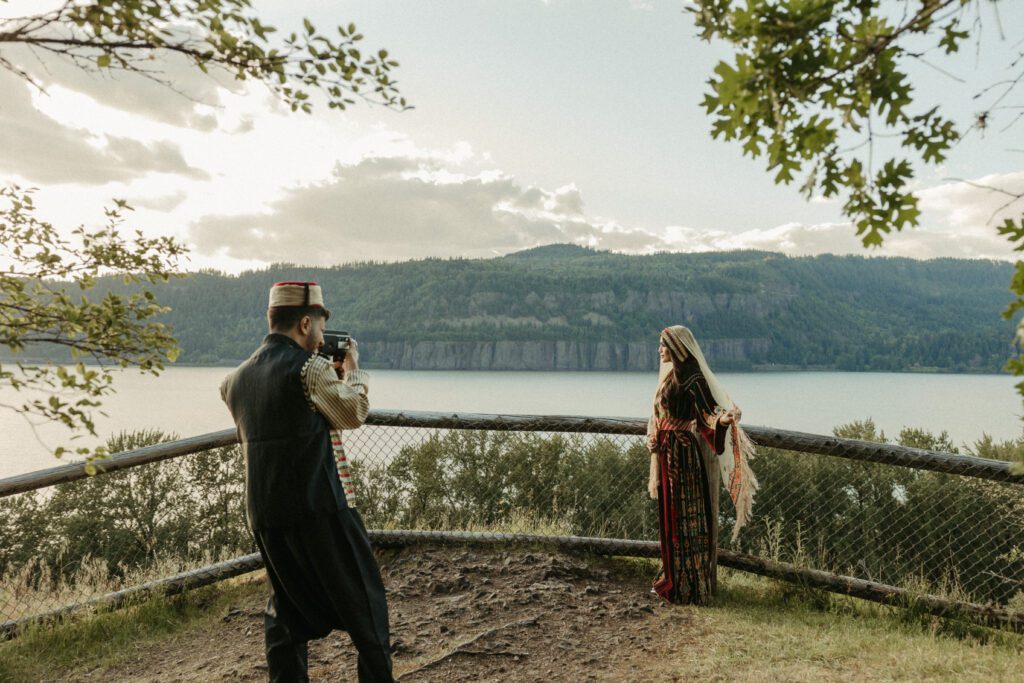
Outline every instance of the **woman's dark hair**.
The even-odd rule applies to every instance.
[[[692,355],[682,362],[678,361],[673,353],[671,363],[673,368],[660,390],[658,398],[659,404],[672,415],[683,415],[685,405],[689,397],[687,389],[683,387],[682,383],[692,376],[695,371],[699,373],[699,368]]]
[[[269,326],[271,330],[286,331],[290,330],[294,327],[306,316],[316,319],[326,317],[324,309],[318,306],[300,307],[302,306],[282,306],[268,309],[267,316]]]

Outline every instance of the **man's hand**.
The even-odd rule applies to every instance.
[[[349,347],[342,365],[343,372],[355,371],[359,369],[358,364],[358,345],[355,339],[351,339],[349,343]]]
[[[344,361],[340,362],[336,361],[331,362],[339,379],[344,379],[346,372],[358,370],[358,357],[357,342],[353,339],[351,339]]]

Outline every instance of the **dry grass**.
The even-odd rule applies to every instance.
[[[111,575],[105,560],[86,557],[76,569],[73,579],[67,580],[51,570],[40,560],[32,560],[15,570],[0,576],[0,622],[19,619],[100,597],[108,593],[139,585],[243,555],[239,550],[215,555],[208,552],[197,558],[161,557],[142,567],[120,566],[116,574]]]
[[[665,673],[682,680],[775,681],[947,681],[1024,681],[1020,657],[1024,654],[1024,637],[951,621],[923,616],[858,600],[796,588],[736,572],[727,572],[722,578],[722,588],[716,608],[697,610],[710,635],[700,648],[680,653]]]

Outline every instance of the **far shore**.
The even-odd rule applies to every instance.
[[[869,368],[853,369],[843,369],[833,366],[807,366],[772,364],[735,366],[728,364],[715,364],[714,360],[709,360],[710,364],[719,372],[733,374],[789,373],[818,372],[926,374],[1001,375],[1011,376],[1004,370],[995,370],[991,368],[971,368],[915,367],[895,369]],[[361,363],[361,367],[367,370],[390,370],[414,372],[522,372],[597,373],[649,374],[655,370],[603,369],[581,370],[567,370],[548,368],[507,368],[492,370],[477,368],[395,368],[390,364],[369,361]],[[234,369],[245,359],[239,359],[235,361],[219,361],[212,363],[197,363],[183,362],[165,363],[165,369],[174,367],[189,368],[215,368]],[[22,357],[17,358],[5,355],[0,357],[0,364],[9,363],[20,363],[30,365],[51,363],[56,361],[44,358]],[[83,358],[82,362],[87,366],[94,367],[101,364]],[[77,363],[69,360],[64,365],[71,366]]]

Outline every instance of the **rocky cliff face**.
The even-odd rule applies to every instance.
[[[364,360],[376,366],[410,370],[550,370],[655,371],[658,366],[657,343],[638,342],[516,341],[474,342],[449,341],[367,343],[361,350]],[[769,339],[711,339],[704,342],[702,347],[710,363],[755,363],[764,360],[770,346]]]
[[[659,319],[697,325],[708,315],[735,314],[758,319],[783,308],[797,296],[796,288],[748,293],[706,294],[654,290],[598,291],[583,295],[586,304],[581,308],[578,295],[527,292],[522,299],[529,307],[528,315],[509,315],[511,303],[507,294],[496,291],[473,292],[457,316],[448,316],[440,321],[442,330],[450,330],[455,338],[463,330],[491,326],[497,339],[503,336],[505,329],[593,329],[607,338],[607,329],[615,326],[614,319],[640,311],[653,314]],[[362,352],[364,360],[379,367],[424,370],[557,370],[654,371],[658,366],[657,342],[547,341],[495,341],[491,342],[437,341],[366,343]],[[771,343],[768,338],[702,339],[702,347],[710,363],[747,364],[765,362]]]
[[[679,321],[690,325],[711,314],[736,314],[760,319],[789,305],[799,294],[798,288],[793,286],[748,293],[730,293],[710,294],[665,290],[627,290],[619,293],[609,290],[592,292],[588,294],[546,294],[542,297],[536,292],[528,292],[523,299],[537,319],[543,321],[553,315],[563,314],[568,309],[578,308],[581,302],[591,309],[592,313],[608,320],[622,314],[644,311],[667,321]],[[494,291],[478,291],[469,296],[464,315],[470,319],[502,314],[510,305],[510,296]]]

